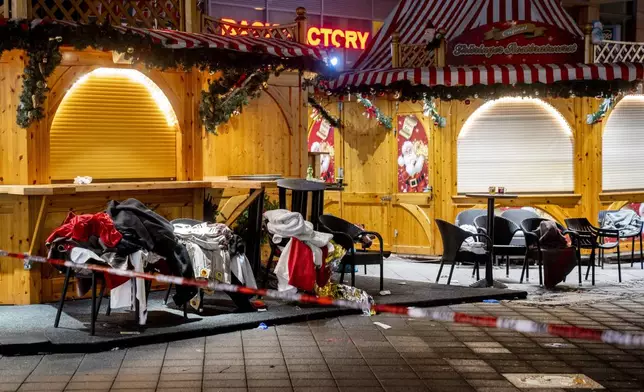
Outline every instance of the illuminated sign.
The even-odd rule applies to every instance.
[[[343,47],[350,49],[359,49],[364,50],[366,47],[366,43],[369,36],[369,32],[362,32],[350,30],[333,29],[327,28],[310,27],[307,34],[307,43],[313,46],[317,46],[321,44],[325,47],[333,46],[338,48]]]
[[[337,48],[356,49],[365,50],[370,33],[351,30],[336,29],[315,27],[309,27],[307,34],[307,43],[312,46],[336,47]],[[263,27],[275,27],[280,24],[270,24],[257,21],[250,23],[244,20],[238,22],[232,19],[222,18],[223,22],[235,24],[240,26]],[[231,26],[228,28],[222,28],[221,35],[248,35],[248,31],[240,29],[239,33],[235,27]]]

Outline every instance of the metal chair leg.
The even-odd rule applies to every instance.
[[[581,255],[579,245],[576,249],[576,253],[578,270],[579,286],[582,286],[582,272]]]
[[[167,305],[170,295],[173,285],[174,284],[170,283],[166,292],[164,300],[164,305]]]
[[[644,253],[642,246],[642,234],[641,232],[639,236],[640,250],[640,257],[641,269],[644,269],[644,257],[643,253]]]
[[[592,275],[592,281],[591,283],[594,287],[595,283],[595,249],[593,246],[591,253],[591,257]]]
[[[439,268],[437,276],[435,283],[439,283],[439,281],[444,264],[444,260],[445,259],[441,258],[441,262]]]
[[[543,257],[541,251],[541,250],[539,247],[538,254],[538,261],[537,259],[538,265],[539,281],[539,285],[542,286],[543,286]]]
[[[634,257],[635,241],[635,237],[632,237],[631,255],[631,267],[633,267],[634,261]]]
[[[506,278],[509,278],[510,266],[510,259],[509,255],[506,255]]]
[[[522,268],[520,280],[520,284],[522,284],[523,283],[524,275],[527,269],[529,268],[528,263],[528,258],[527,255],[524,259],[523,267]]]
[[[69,284],[69,282],[71,275],[71,268],[67,267],[66,270],[63,288],[55,320],[54,327],[58,328],[59,323],[63,308],[65,299]]]
[[[271,264],[274,256],[275,254],[274,249],[271,245],[271,249],[268,260],[267,260],[265,276],[264,277],[264,288],[268,288],[268,283],[270,272]]]
[[[384,262],[385,261],[381,260],[380,265],[380,291],[383,291],[384,289]],[[366,266],[365,267],[366,269]]]
[[[449,275],[447,283],[447,285],[450,285],[453,273],[456,263],[457,262],[453,262],[451,266]]]
[[[100,312],[101,304],[102,304],[102,300],[105,294],[106,288],[106,283],[104,279],[102,282],[101,289],[99,294],[98,301],[96,309],[97,316]]]
[[[91,303],[91,330],[90,335],[93,336],[95,335],[96,312],[96,273],[92,271],[91,278],[91,292],[92,296]]]
[[[620,284],[622,281],[621,268],[620,251],[620,247],[619,240],[618,238],[617,247],[617,254],[618,272],[618,280]]]
[[[355,265],[351,265],[351,286],[355,287],[355,271],[356,267]]]

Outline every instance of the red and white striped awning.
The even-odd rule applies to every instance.
[[[151,39],[154,43],[170,49],[211,48],[224,49],[247,53],[264,53],[283,58],[309,57],[318,61],[323,61],[328,57],[324,50],[295,42],[273,38],[258,38],[246,36],[227,36],[205,33],[189,33],[180,31],[164,29],[150,29],[125,26],[113,26],[113,28],[123,33],[131,32]],[[77,23],[57,20],[50,22],[70,26],[77,26]],[[32,26],[43,22],[40,20],[34,20]]]
[[[571,81],[598,80],[608,81],[617,80],[632,81],[644,79],[644,64],[639,63],[583,64],[546,65],[501,65],[479,66],[455,66],[420,68],[371,70],[350,72],[343,74],[329,83],[329,89],[333,91],[340,91],[345,89],[381,85],[387,86],[397,82],[407,82],[414,86],[422,85],[427,87],[444,86],[448,87],[502,84],[506,85],[539,83],[548,84]]]
[[[454,38],[469,30],[492,23],[511,21],[539,22],[560,28],[574,35],[583,36],[575,21],[570,17],[561,5],[559,0],[401,0],[399,4],[385,20],[383,25],[368,47],[355,64],[354,69],[359,70],[387,68],[391,66],[391,37],[394,32],[399,32],[401,44],[420,44],[427,24],[431,23],[435,28],[442,28],[446,30],[446,39]]]

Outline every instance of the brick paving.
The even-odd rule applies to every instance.
[[[267,330],[249,330],[202,338],[93,354],[62,354],[20,357],[0,357],[0,391],[310,391],[351,391],[514,392],[518,391],[545,392],[579,391],[580,389],[552,388],[518,388],[502,375],[513,373],[566,374],[582,374],[602,385],[605,390],[620,392],[644,391],[644,350],[542,335],[528,335],[515,332],[413,319],[392,315],[379,315],[374,317],[354,316],[272,327]],[[644,332],[644,296],[633,298],[576,306],[537,307],[514,302],[495,304],[476,303],[449,307],[462,312],[532,319],[538,321]],[[374,320],[390,325],[391,329],[383,329],[373,324]]]

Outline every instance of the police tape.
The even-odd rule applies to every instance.
[[[436,310],[395,305],[372,304],[370,309],[364,309],[364,304],[351,301],[326,297],[319,297],[307,294],[277,291],[269,289],[257,289],[212,281],[192,279],[166,275],[116,269],[94,264],[80,264],[58,259],[51,259],[43,257],[0,250],[0,257],[6,257],[23,260],[25,268],[29,268],[32,262],[43,263],[132,278],[137,278],[165,283],[198,287],[217,291],[261,296],[267,298],[300,303],[357,310],[371,310],[377,313],[389,313],[407,316],[411,318],[428,319],[444,322],[473,325],[475,326],[511,330],[522,333],[547,334],[572,339],[595,341],[612,344],[635,347],[644,347],[644,334],[637,334],[606,329],[606,330],[586,328],[568,325],[541,323],[529,320],[523,320],[505,317],[483,316],[445,310]]]

